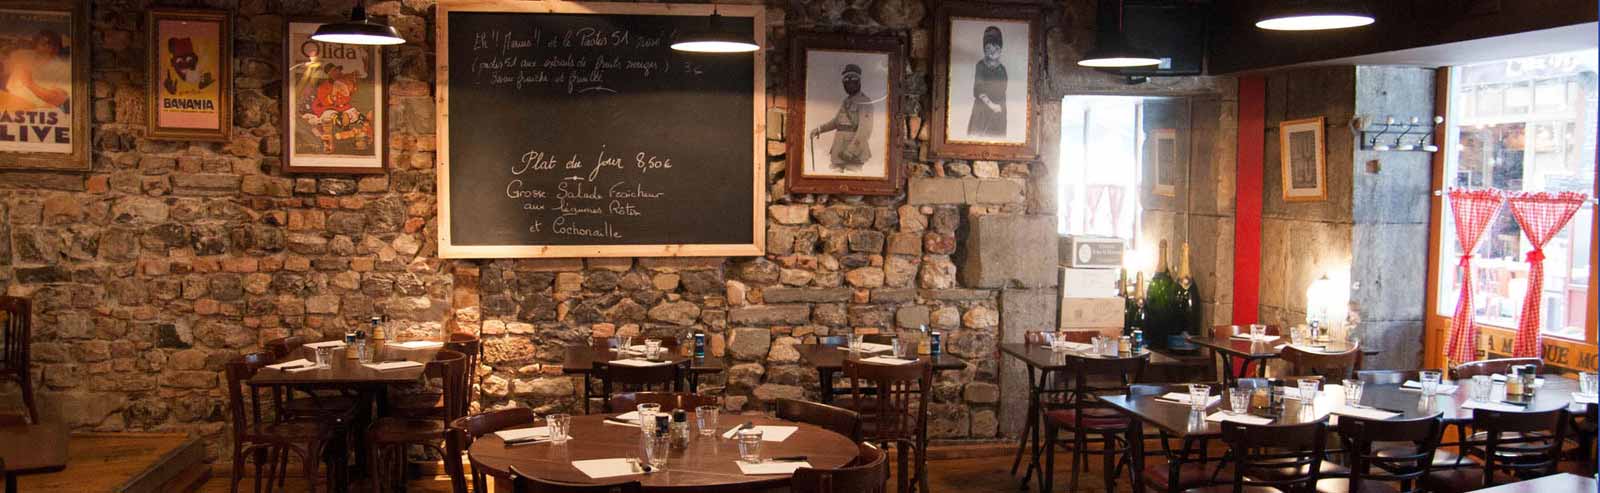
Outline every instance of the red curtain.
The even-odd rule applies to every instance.
[[[1542,357],[1540,304],[1543,288],[1543,248],[1553,236],[1563,228],[1588,199],[1588,194],[1574,192],[1524,192],[1511,195],[1508,200],[1512,214],[1532,245],[1532,250],[1525,256],[1529,266],[1529,273],[1526,294],[1513,347],[1513,357]]]
[[[1458,263],[1462,278],[1459,297],[1451,324],[1446,354],[1449,359],[1459,363],[1476,359],[1478,332],[1474,319],[1473,290],[1471,259],[1475,250],[1489,224],[1493,222],[1504,202],[1504,192],[1494,189],[1472,190],[1455,189],[1447,193],[1454,219],[1456,237],[1463,253]]]

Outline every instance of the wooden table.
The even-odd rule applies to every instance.
[[[846,359],[858,360],[862,358],[889,354],[888,351],[864,354],[842,349],[841,346],[816,344],[799,344],[794,346],[803,361],[812,366],[818,371],[820,392],[823,403],[831,403],[835,395],[834,382],[834,375],[842,370]],[[934,371],[949,370],[960,370],[966,368],[967,363],[959,358],[945,353],[936,356],[922,355],[917,359],[930,362]]]
[[[1597,492],[1597,481],[1593,478],[1567,473],[1559,473],[1534,479],[1477,490],[1473,493],[1544,493],[1567,492]]]
[[[637,475],[592,479],[571,465],[571,461],[612,458],[642,458],[640,430],[635,427],[603,424],[603,419],[611,415],[572,416],[571,440],[561,445],[542,443],[509,447],[493,434],[484,435],[469,447],[469,456],[480,470],[501,480],[507,479],[510,467],[514,466],[524,474],[546,480],[579,483],[603,483],[638,480],[648,492],[700,491],[710,489],[749,491],[787,486],[791,475],[771,475],[749,476],[742,474],[735,462],[738,457],[737,442],[717,436],[709,437],[693,436],[687,450],[672,450],[662,471]],[[849,438],[813,425],[757,416],[723,415],[718,426],[725,430],[747,421],[760,425],[797,426],[798,430],[783,442],[762,442],[761,453],[763,457],[805,456],[813,468],[836,468],[845,466],[858,455],[858,447]]]
[[[1099,399],[1120,412],[1133,418],[1128,437],[1142,437],[1144,426],[1154,426],[1166,436],[1182,439],[1182,446],[1177,454],[1168,454],[1170,477],[1178,477],[1179,468],[1190,450],[1203,445],[1203,440],[1221,436],[1221,424],[1194,418],[1187,405],[1158,401],[1155,396],[1110,396]],[[1419,392],[1402,390],[1398,384],[1364,385],[1361,404],[1400,413],[1399,419],[1413,419],[1440,413],[1446,424],[1466,425],[1472,418],[1472,409],[1462,409],[1460,405],[1468,401],[1470,382],[1462,381],[1455,393],[1437,395],[1426,401]],[[1284,413],[1271,424],[1297,424],[1322,419],[1344,404],[1343,388],[1337,385],[1328,385],[1319,394],[1308,410],[1300,400],[1285,399]],[[1571,395],[1577,388],[1576,380],[1554,375],[1544,375],[1545,382],[1526,409],[1530,412],[1546,411],[1572,405]],[[1129,439],[1135,472],[1143,470],[1142,439]],[[1205,415],[1229,408],[1226,397],[1209,407]],[[1134,475],[1134,491],[1143,491],[1142,475]]]
[[[1191,335],[1186,338],[1194,344],[1210,349],[1222,357],[1223,385],[1232,385],[1233,380],[1244,376],[1243,372],[1248,371],[1249,363],[1279,358],[1282,350],[1289,341],[1287,335],[1269,342],[1229,337],[1195,336]],[[1324,344],[1323,352],[1336,353],[1349,351],[1354,345],[1344,341],[1329,341]],[[1265,363],[1255,364],[1257,377],[1265,377]],[[1239,367],[1241,374],[1235,375],[1233,361],[1236,357],[1245,363]],[[1363,350],[1363,356],[1373,356],[1379,354],[1376,350]]]
[[[66,468],[68,457],[68,432],[60,423],[42,423],[40,424],[20,424],[0,426],[0,463],[3,463],[5,488],[6,493],[16,493],[18,489],[17,481],[19,475],[47,473],[60,471]]]

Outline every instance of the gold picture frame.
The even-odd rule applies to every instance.
[[[1325,118],[1320,117],[1286,121],[1279,124],[1279,147],[1282,181],[1282,199],[1286,202],[1309,202],[1327,200]]]
[[[0,55],[0,70],[15,78],[27,78],[22,89],[11,91],[0,87],[0,169],[85,172],[91,169],[89,42],[86,2],[79,0],[67,2],[9,2],[0,8],[0,38],[8,38],[15,47]]]
[[[147,135],[154,139],[225,141],[231,138],[232,116],[232,22],[230,12],[219,10],[182,10],[160,9],[149,12],[148,21]]]

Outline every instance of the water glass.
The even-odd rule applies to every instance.
[[[660,354],[662,341],[658,339],[645,339],[645,355],[647,359],[653,360],[658,358]]]
[[[655,416],[661,412],[661,405],[656,403],[644,403],[636,405],[636,409],[639,419],[639,424],[642,431],[646,434],[654,434],[655,430]]]
[[[1119,344],[1120,338],[1116,337],[1107,336],[1102,339],[1103,347],[1100,348],[1100,354],[1109,357],[1114,357],[1118,355]]]
[[[631,348],[632,336],[618,334],[615,336],[617,347],[619,353],[629,350]]]
[[[760,429],[754,428],[740,430],[736,434],[736,438],[738,445],[740,460],[749,463],[756,463],[761,461],[760,451],[763,433]]]
[[[1210,385],[1200,384],[1190,384],[1189,389],[1191,410],[1196,411],[1204,411],[1207,407],[1209,399],[1210,389]]]
[[[892,347],[894,357],[902,359],[910,359],[915,357],[916,347],[917,343],[910,337],[899,336],[892,340]]]
[[[369,345],[365,342],[357,342],[358,356],[358,361],[362,364],[368,364],[372,362],[375,350],[375,347]]]
[[[1583,372],[1579,374],[1579,393],[1585,395],[1595,395],[1600,389],[1600,380],[1597,380],[1597,374],[1593,372]]]
[[[1296,326],[1291,329],[1290,333],[1291,339],[1291,344],[1296,345],[1305,345],[1309,342],[1307,339],[1309,329],[1304,326]]]
[[[1364,389],[1364,381],[1353,379],[1344,379],[1342,383],[1346,405],[1353,406],[1359,406]]]
[[[314,348],[314,352],[316,360],[316,364],[318,368],[329,368],[333,359],[333,355],[334,347],[329,347],[324,346]]]
[[[550,441],[554,444],[560,445],[565,443],[570,437],[570,430],[571,416],[567,414],[558,414],[546,415],[546,422]]]
[[[1437,394],[1442,374],[1438,371],[1430,370],[1424,370],[1419,373],[1421,392],[1424,396],[1433,396]]]
[[[1300,395],[1300,401],[1308,403],[1313,402],[1316,398],[1320,381],[1313,379],[1301,379],[1297,382]]]
[[[1250,403],[1254,390],[1252,389],[1235,387],[1228,390],[1229,394],[1230,414],[1240,415],[1248,413],[1250,407]]]
[[[849,341],[849,347],[852,352],[861,352],[864,342],[865,342],[863,334],[851,334]]]
[[[1062,338],[1055,338],[1050,340],[1049,345],[1052,351],[1069,351],[1068,341]]]
[[[670,448],[670,434],[666,433],[648,434],[641,435],[641,442],[644,461],[654,469],[659,470],[665,465]]]
[[[720,410],[718,406],[708,405],[703,406],[699,406],[695,408],[696,418],[696,422],[699,435],[707,437],[714,436],[717,432],[718,414]]]
[[[1267,326],[1263,324],[1251,324],[1249,327],[1249,333],[1252,341],[1261,341],[1265,340]]]
[[[1471,385],[1469,398],[1473,401],[1482,402],[1487,402],[1491,400],[1493,385],[1492,377],[1488,375],[1474,375],[1471,380]]]

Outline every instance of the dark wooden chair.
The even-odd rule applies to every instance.
[[[613,365],[606,362],[596,362],[594,366],[601,379],[601,394],[607,396],[615,395],[617,387],[634,391],[665,390],[674,392],[679,391],[679,382],[687,373],[686,362],[682,364],[667,364],[655,366],[638,367],[621,365]],[[611,406],[608,398],[603,412],[617,412]]]
[[[842,367],[851,389],[851,398],[847,402],[851,409],[861,416],[864,439],[885,448],[892,442],[897,448],[898,471],[896,491],[902,493],[913,491],[927,493],[929,489],[926,471],[927,424],[933,375],[931,365],[925,360],[899,365],[883,365],[847,359]],[[870,394],[865,392],[869,386],[877,391]],[[914,466],[909,462],[913,453],[916,457]]]
[[[0,315],[3,328],[0,332],[0,378],[14,379],[20,386],[23,402],[32,423],[36,424],[40,423],[31,375],[31,357],[30,353],[31,337],[31,300],[24,298],[4,296],[0,298]]]
[[[1450,378],[1454,380],[1467,380],[1476,375],[1509,374],[1512,366],[1535,365],[1537,373],[1543,371],[1543,361],[1539,358],[1502,358],[1497,359],[1478,360],[1462,363],[1450,369]]]
[[[580,484],[549,481],[529,476],[518,470],[514,465],[510,467],[510,480],[513,493],[638,493],[643,491],[640,481],[603,484]]]
[[[1344,446],[1346,468],[1341,477],[1322,479],[1317,483],[1317,492],[1322,493],[1347,492],[1381,493],[1394,492],[1421,493],[1416,486],[1419,479],[1430,471],[1444,426],[1441,415],[1437,413],[1428,417],[1409,419],[1372,420],[1346,416],[1341,417],[1335,428]],[[1379,449],[1378,444],[1385,443],[1392,444],[1405,441],[1409,446],[1401,452],[1396,448]],[[1400,488],[1393,487],[1388,483],[1400,483]]]
[[[405,446],[416,445],[432,449],[444,457],[447,451],[439,444],[447,440],[446,425],[465,415],[470,399],[468,387],[469,383],[465,355],[454,351],[440,350],[424,369],[424,378],[438,379],[443,390],[445,409],[443,419],[423,418],[381,417],[371,425],[368,435],[371,445],[370,472],[374,482],[381,490],[392,481],[403,481]],[[387,468],[382,454],[388,449],[397,449],[399,458],[393,468],[402,473],[392,477],[384,475]],[[460,460],[445,460],[444,466],[448,475],[460,475]]]
[[[289,336],[270,340],[262,344],[263,349],[267,352],[271,353],[275,359],[280,360],[286,358],[300,350],[305,344],[304,338],[299,336]]]
[[[612,395],[607,403],[608,412],[625,412],[636,409],[637,405],[643,403],[653,403],[661,405],[661,412],[668,413],[678,409],[683,409],[687,412],[693,412],[696,407],[718,405],[718,399],[714,396],[675,392],[626,392]]]
[[[896,337],[894,333],[878,333],[874,334],[867,334],[863,335],[863,342],[888,345],[893,343]]]
[[[1360,347],[1354,347],[1346,351],[1337,353],[1326,353],[1305,351],[1292,345],[1287,345],[1280,352],[1280,358],[1287,364],[1289,373],[1298,377],[1283,377],[1287,380],[1300,378],[1306,376],[1318,376],[1329,382],[1338,382],[1343,379],[1352,378],[1356,369],[1360,367],[1363,356]]]
[[[776,402],[776,416],[781,419],[812,424],[845,436],[856,442],[861,442],[863,437],[860,415],[854,411],[840,407],[815,402],[783,398],[778,398]]]
[[[1079,470],[1087,469],[1090,438],[1098,440],[1103,461],[1104,488],[1108,491],[1114,490],[1119,457],[1127,464],[1129,448],[1124,438],[1131,425],[1127,417],[1113,410],[1098,399],[1103,395],[1128,393],[1128,386],[1140,379],[1149,360],[1150,352],[1134,356],[1106,358],[1067,358],[1068,369],[1065,373],[1075,378],[1065,408],[1045,412],[1045,463],[1040,484],[1042,493],[1050,491],[1053,483],[1055,449],[1059,446],[1072,453],[1072,470],[1069,482],[1069,491],[1076,491]],[[1059,442],[1059,433],[1064,429],[1072,433],[1071,445]]]
[[[1039,395],[1037,399],[1029,399],[1028,416],[1041,416],[1040,420],[1027,422],[1021,435],[1032,436],[1031,443],[1039,443],[1044,410],[1060,408],[1064,406],[1072,379],[1065,372],[1057,371],[1041,373],[1030,365],[1027,369],[1029,385],[1038,385]],[[1057,339],[1078,343],[1090,343],[1097,332],[1091,331],[1051,331],[1029,330],[1024,332],[1024,342],[1030,346],[1047,346]],[[1013,461],[1011,471],[1014,475],[1020,466],[1029,441],[1024,441],[1019,445]],[[1039,452],[1036,444],[1031,456],[1036,458]]]
[[[1512,476],[1510,481],[1557,473],[1566,426],[1570,416],[1566,408],[1540,412],[1502,412],[1483,409],[1474,409],[1472,427],[1484,433],[1482,467],[1464,467],[1430,472],[1421,479],[1422,486],[1429,491],[1443,493],[1473,491],[1498,484],[1494,478],[1496,471],[1504,471]],[[1520,443],[1505,443],[1506,436],[1515,433]],[[1533,434],[1544,435],[1537,438]]]
[[[886,482],[888,477],[887,454],[872,443],[858,443],[859,454],[853,465],[835,469],[798,468],[791,477],[789,492],[794,493],[883,493],[886,489]]]
[[[315,492],[319,465],[328,449],[343,435],[337,430],[344,423],[331,423],[323,420],[302,418],[275,420],[263,416],[263,404],[276,405],[277,396],[275,391],[265,398],[261,394],[260,387],[248,385],[248,381],[261,369],[275,360],[270,353],[260,352],[243,355],[227,363],[225,371],[228,383],[229,409],[232,427],[232,467],[230,479],[230,490],[237,493],[239,482],[243,479],[246,454],[250,454],[256,470],[256,487],[258,491],[279,475],[280,461],[276,460],[275,452],[284,451],[295,454],[300,458],[308,488]],[[330,476],[342,478],[343,457],[330,459]]]
[[[1222,422],[1222,439],[1229,447],[1226,460],[1230,463],[1233,471],[1231,481],[1188,490],[1192,493],[1216,493],[1250,491],[1311,491],[1322,477],[1322,459],[1325,453],[1326,427],[1325,419],[1312,422],[1288,425],[1250,425],[1229,421]]]
[[[445,408],[442,392],[426,390],[419,392],[392,396],[389,407],[393,415],[406,417],[443,419]],[[470,334],[457,332],[449,335],[443,345],[443,349],[465,354],[469,383],[467,390],[470,394],[472,388],[471,381],[477,371],[481,345],[477,336]]]
[[[1225,465],[1209,456],[1205,440],[1184,441],[1181,448],[1176,451],[1172,450],[1171,439],[1166,432],[1158,430],[1154,435],[1147,432],[1144,439],[1159,439],[1163,456],[1177,456],[1183,459],[1175,470],[1169,462],[1147,460],[1142,475],[1149,491],[1176,491],[1209,485],[1215,477],[1232,477],[1231,469],[1218,470]],[[1170,393],[1188,394],[1188,384],[1133,384],[1128,387],[1129,397],[1158,396]],[[1171,485],[1175,478],[1178,485]]]
[[[1356,372],[1356,379],[1370,385],[1400,385],[1407,381],[1420,381],[1420,372],[1423,370],[1361,370]]]
[[[507,429],[526,427],[536,422],[538,418],[531,408],[510,408],[474,415],[461,417],[451,422],[447,434],[445,457],[459,459],[475,440],[490,433]],[[470,474],[472,487],[471,491],[482,492],[487,491],[486,475],[473,466]],[[468,493],[467,479],[459,468],[451,476],[453,493]]]

